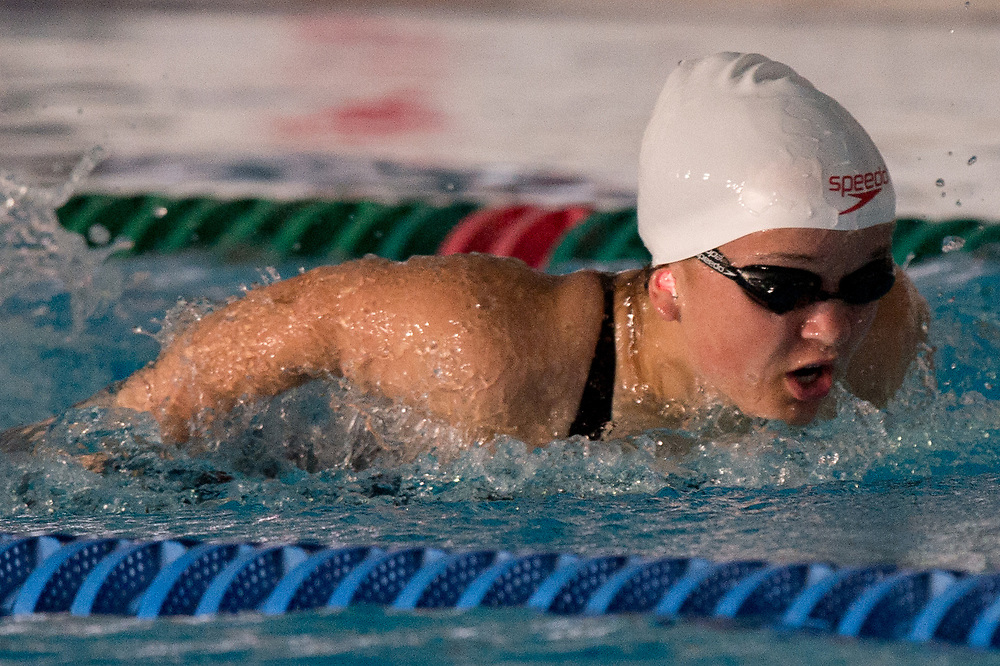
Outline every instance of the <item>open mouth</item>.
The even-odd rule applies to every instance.
[[[824,398],[831,391],[833,379],[833,366],[828,363],[819,363],[803,366],[786,374],[786,382],[794,398],[801,401],[812,401]]]
[[[816,381],[820,376],[822,372],[822,367],[819,363],[814,365],[806,366],[792,372],[792,373],[799,381],[807,384]]]

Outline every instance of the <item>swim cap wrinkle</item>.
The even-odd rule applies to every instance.
[[[656,265],[685,259],[757,231],[780,228],[855,230],[893,221],[895,214],[895,195],[884,161],[868,134],[844,108],[789,67],[758,54],[726,53],[682,61],[666,82],[644,136],[640,156],[638,200],[639,232]]]

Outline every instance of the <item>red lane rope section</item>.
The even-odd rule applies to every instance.
[[[537,210],[534,206],[525,205],[481,210],[470,215],[458,223],[446,237],[437,251],[439,255],[476,252],[487,253],[505,229],[523,216]]]
[[[581,222],[592,212],[592,208],[580,206],[554,210],[528,205],[506,207],[482,210],[468,216],[456,225],[442,243],[438,251],[439,255],[477,252],[519,258],[535,268],[544,265],[559,238],[567,231]]]
[[[540,268],[546,264],[557,242],[567,231],[581,222],[591,214],[592,209],[585,207],[572,207],[567,209],[546,211],[538,210],[527,213],[507,227],[489,250],[490,254],[520,258],[530,266]]]

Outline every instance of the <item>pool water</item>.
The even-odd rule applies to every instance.
[[[0,457],[0,514],[4,531],[222,539],[510,549],[858,564],[882,562],[917,568],[1000,569],[1000,500],[994,489],[999,477],[1000,367],[1000,260],[988,246],[973,253],[951,252],[909,270],[931,307],[933,355],[927,354],[893,404],[882,412],[844,395],[837,418],[805,428],[751,422],[736,435],[720,434],[719,415],[708,414],[688,432],[651,431],[622,442],[558,441],[536,451],[515,440],[500,439],[492,456],[481,448],[440,460],[432,451],[404,461],[378,457],[367,467],[332,464],[366,441],[359,414],[373,418],[390,437],[410,437],[414,425],[399,407],[357,395],[350,387],[320,381],[263,405],[249,405],[192,450],[164,446],[153,423],[135,414],[70,408],[76,402],[150,361],[175,326],[248,287],[297,272],[300,266],[227,265],[200,254],[104,260],[107,250],[91,250],[57,226],[50,208],[64,196],[5,184],[11,202],[3,229],[19,239],[4,265],[14,267],[0,311],[0,427],[58,416],[33,457]],[[530,661],[715,663],[725,661],[922,663],[987,660],[986,656],[953,647],[840,642],[757,627],[686,623],[669,625],[647,617],[555,618],[522,610],[398,614],[370,607],[341,612],[145,622],[106,618],[41,617],[0,623],[0,658],[93,662],[140,657],[152,661],[265,661],[290,658],[497,663]],[[66,451],[103,455],[102,470],[90,471]],[[306,448],[323,464],[296,466],[286,456]],[[680,438],[690,451],[677,457],[663,453]]]

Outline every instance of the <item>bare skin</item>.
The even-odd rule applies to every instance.
[[[419,257],[400,264],[372,257],[334,267],[325,267],[261,289],[205,317],[176,339],[154,364],[134,374],[114,397],[114,405],[153,413],[169,438],[185,440],[193,417],[207,408],[216,414],[228,411],[240,397],[268,397],[319,376],[345,377],[364,391],[373,391],[426,410],[465,430],[473,440],[503,432],[535,444],[565,436],[575,415],[599,331],[603,302],[597,273],[584,272],[558,278],[530,270],[520,261],[476,255],[448,257]]]
[[[517,261],[477,255],[420,257],[399,264],[372,257],[314,271],[255,291],[209,315],[177,337],[155,363],[133,375],[113,398],[113,405],[153,413],[169,438],[185,440],[195,415],[226,413],[239,399],[271,396],[315,377],[344,376],[359,387],[422,408],[467,432],[471,442],[502,433],[539,445],[568,434],[582,395],[603,315],[603,294],[598,274],[586,270],[562,277],[540,274]],[[813,364],[823,365],[861,397],[883,406],[897,389],[924,336],[927,306],[900,269],[894,290],[879,302],[859,307],[830,300],[776,316],[749,300],[738,286],[691,259],[652,271],[630,271],[616,275],[615,299],[617,363],[613,411],[616,435],[674,423],[683,410],[715,400],[732,403],[747,414],[805,424],[816,416],[824,400],[798,400],[789,394],[787,374]],[[840,278],[889,248],[891,225],[858,232],[776,230],[752,235],[723,246],[735,264],[770,263],[807,268],[824,276],[825,288],[835,290]]]
[[[693,258],[653,270],[646,289],[634,284],[627,287],[624,300],[631,301],[629,312],[635,323],[626,340],[619,334],[619,361],[615,399],[616,421],[627,431],[661,425],[665,418],[715,401],[736,405],[744,414],[804,424],[814,419],[829,402],[825,396],[815,399],[797,399],[792,384],[797,383],[792,373],[814,367],[845,383],[858,396],[883,407],[896,392],[926,335],[927,305],[901,269],[896,270],[896,283],[890,293],[877,302],[856,307],[837,300],[815,303],[783,315],[771,313],[748,298],[738,286]],[[875,258],[888,254],[891,246],[891,224],[855,232],[784,229],[755,233],[721,247],[735,266],[763,263],[808,269],[824,277],[824,290],[836,291],[840,278]]]

